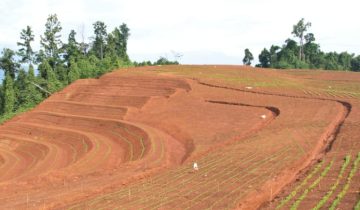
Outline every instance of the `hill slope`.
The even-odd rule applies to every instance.
[[[359,116],[359,88],[356,84],[360,79],[358,75],[305,71],[274,71],[231,66],[164,66],[121,70],[105,75],[99,79],[79,80],[58,93],[53,95],[33,110],[9,121],[0,127],[0,208],[71,208],[112,209],[116,207],[131,209],[196,209],[210,208],[219,209],[240,207],[245,208],[256,208],[275,197],[282,189],[284,198],[291,189],[296,176],[303,181],[307,172],[319,159],[324,160],[324,167],[332,163],[329,174],[338,174],[344,155],[350,155],[354,161],[360,148],[359,142],[351,138],[360,135],[357,131]],[[310,193],[315,199],[300,203],[306,208],[317,204],[315,200],[322,197],[323,190]],[[354,205],[359,196],[351,193],[342,205]],[[191,165],[195,161],[199,166],[199,171],[194,172]],[[273,208],[280,199],[263,207]],[[350,185],[350,192],[354,192],[358,183]],[[353,179],[360,178],[357,172]],[[341,187],[346,184],[341,179]],[[335,80],[340,77],[345,81]],[[331,183],[330,177],[326,183]],[[334,196],[328,202],[334,201]],[[285,206],[292,205],[290,201]],[[285,188],[288,183],[293,183]]]

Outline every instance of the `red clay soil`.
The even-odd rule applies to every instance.
[[[253,209],[261,207],[272,209],[281,198],[267,204],[276,197],[283,197],[296,184],[295,179],[302,179],[318,159],[330,160],[336,157],[336,170],[329,172],[335,176],[345,153],[355,156],[360,149],[358,141],[351,140],[351,136],[357,138],[360,134],[356,129],[359,125],[359,103],[355,100],[344,102],[335,98],[315,97],[295,90],[293,95],[290,89],[282,92],[264,88],[250,90],[241,85],[230,84],[220,79],[186,76],[186,71],[205,72],[247,77],[262,80],[258,69],[254,71],[234,66],[165,66],[121,70],[107,74],[99,79],[79,80],[50,97],[33,110],[9,121],[0,127],[0,209],[112,209],[116,208],[133,209],[202,209],[206,208],[221,209],[230,208]],[[354,204],[358,196],[359,181],[350,186],[349,196],[339,207],[347,208]],[[296,83],[304,78],[269,70],[269,77],[287,78]],[[305,200],[301,209],[309,208],[324,192],[319,190],[312,193],[314,199]],[[195,160],[201,170],[194,172],[191,165]],[[330,184],[332,179],[326,178],[321,186]],[[173,71],[184,76],[170,75]],[[359,172],[353,178],[359,180]]]

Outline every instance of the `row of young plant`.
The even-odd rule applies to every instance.
[[[231,177],[225,174],[224,178],[220,177],[215,180],[223,180],[217,184],[222,187],[220,189],[224,189],[228,192],[227,196],[218,197],[215,202],[210,198],[216,194],[208,192],[217,192],[216,187],[216,183],[212,184],[210,182],[210,187],[204,186],[200,189],[194,189],[198,191],[203,192],[194,197],[190,197],[191,199],[186,203],[181,203],[184,205],[180,208],[190,208],[194,206],[194,204],[203,203],[204,200],[211,199],[208,203],[212,204],[207,208],[212,209],[218,209],[217,205],[222,205],[226,203],[228,207],[234,207],[239,197],[249,192],[248,190],[254,190],[254,188],[247,188],[249,189],[244,191],[245,185],[255,187],[259,184],[268,179],[271,172],[278,171],[280,167],[284,166],[284,162],[290,159],[296,159],[300,153],[291,157],[286,154],[293,150],[297,148],[293,146],[291,147],[285,147],[278,151],[271,154],[267,158],[255,161],[255,164],[247,165],[249,167],[244,169],[245,168],[239,167],[234,169],[230,175],[233,174]],[[268,168],[269,170],[262,171],[260,176],[255,176],[255,171],[263,166],[268,164],[272,166]],[[231,201],[224,201],[229,198]],[[265,153],[260,152],[261,155]],[[240,170],[242,173],[238,174]],[[240,185],[237,183],[241,183]]]
[[[96,203],[100,203],[102,201],[110,199],[108,198],[116,197],[120,199],[129,195],[128,190],[122,190],[120,191],[119,191],[99,196],[84,204],[81,203],[70,208],[68,209],[75,209],[82,208],[85,204],[87,207],[90,206],[96,205]],[[157,162],[163,160],[164,156],[165,145],[164,147],[163,141],[160,140],[160,151],[156,150],[157,146],[156,144],[155,146],[155,142],[152,141],[152,145],[151,152],[154,153],[160,153],[159,156],[159,160],[158,158],[155,162],[154,160],[154,164],[157,164]],[[143,186],[143,183],[142,183],[138,185],[138,190],[136,190],[136,187],[131,188],[131,190],[133,193],[135,189],[135,193],[142,190],[141,189],[140,186]]]
[[[318,178],[306,189],[304,191],[300,197],[294,202],[290,209],[292,210],[296,210],[300,204],[306,197],[310,191],[314,189],[327,174],[330,170],[334,162],[334,160],[332,160],[322,172]]]
[[[125,205],[147,204],[150,200],[155,202],[159,199],[154,199],[157,198],[165,197],[171,193],[176,193],[179,189],[183,189],[187,184],[191,184],[192,181],[199,176],[203,176],[213,169],[217,168],[219,163],[226,160],[226,158],[219,159],[215,159],[207,165],[203,164],[200,164],[201,169],[196,175],[198,176],[189,176],[188,171],[191,166],[187,165],[179,170],[175,170],[175,173],[166,174],[158,176],[152,179],[144,185],[138,185],[136,188],[132,186],[132,193],[141,193],[143,199],[137,200],[133,200],[129,201],[123,200],[122,204]],[[167,186],[168,191],[164,192],[162,184],[165,180],[169,180],[169,177],[171,177],[171,183],[175,186]],[[123,199],[127,198],[126,188],[123,192],[121,197],[117,197],[116,200]],[[223,170],[231,169],[231,166],[227,166],[229,167]],[[251,162],[246,160],[245,160],[243,162]],[[253,156],[248,158],[254,158]]]
[[[223,169],[227,171],[233,169],[231,165],[233,164],[227,164],[231,167],[227,169]],[[217,164],[216,163],[215,168],[217,168],[220,166]],[[206,168],[201,167],[203,168],[202,172],[206,170]],[[248,156],[246,159],[242,158],[239,159],[246,160],[247,160]],[[229,162],[228,161],[230,160],[226,159],[228,160],[225,159],[225,161]],[[204,189],[204,193],[205,192],[208,190]],[[232,155],[227,153],[228,155],[232,156]],[[215,185],[214,187],[216,187],[216,182]],[[224,161],[220,161],[220,163],[222,162]],[[211,178],[210,175],[209,178]],[[216,191],[216,189],[213,190]],[[235,155],[237,154],[232,154]],[[258,162],[257,160],[256,162]],[[235,170],[237,170],[236,168]],[[236,178],[235,176],[234,178]],[[238,176],[237,178],[239,178]],[[163,202],[162,204],[164,204]],[[256,159],[256,156],[255,157]]]
[[[206,170],[207,168],[202,167],[201,174],[200,173],[195,176],[189,177],[190,179],[194,179],[199,176],[209,173],[211,180],[210,188],[215,188],[210,190],[216,191],[218,184],[215,180],[228,180],[222,177],[228,177],[232,174],[230,171],[236,172],[236,171],[240,170],[241,166],[235,168],[229,163],[226,169],[220,171],[228,171],[227,173],[223,173],[219,172],[213,175],[210,171]],[[179,186],[173,186],[171,191],[167,191],[160,194],[157,197],[161,198],[167,196],[171,193],[175,193],[178,194],[180,189],[183,189],[183,192],[190,196],[195,190],[199,190],[195,187],[198,186],[205,188],[202,191],[205,193],[209,191],[209,186],[202,186],[200,182],[191,187],[191,190],[182,188],[188,184],[192,184],[189,179],[185,179],[186,183],[183,182],[179,184]],[[155,208],[160,207],[164,205],[170,204],[172,202],[176,202],[176,198],[172,196],[173,197],[168,198],[165,200],[159,201],[158,199],[152,200],[153,204],[150,204],[149,208]],[[260,161],[257,165],[253,170],[254,170],[267,162]],[[236,178],[236,180],[242,179],[245,177],[238,177],[238,173],[230,177]],[[224,181],[219,186],[223,187],[228,184],[233,185],[233,183],[229,183]],[[149,205],[145,199],[144,200],[141,205]],[[195,203],[195,198],[191,200],[190,204]],[[149,195],[141,195],[145,197],[152,196],[151,192]],[[139,204],[138,201],[134,201],[132,204]],[[215,169],[220,165],[215,164]],[[197,197],[202,200],[201,195]],[[247,163],[242,162],[242,166]],[[185,172],[185,177],[188,176]],[[276,156],[280,157],[278,153]],[[268,157],[271,159],[272,157]],[[129,204],[131,205],[131,203],[127,203]],[[251,161],[253,160],[248,160]]]
[[[257,156],[255,156],[253,160],[245,161],[236,167],[232,164],[226,164],[230,166],[226,169],[227,173],[221,173],[222,169],[215,168],[220,172],[216,173],[220,176],[216,177],[208,177],[212,179],[205,186],[200,184],[194,187],[190,186],[193,189],[185,195],[191,198],[186,202],[181,203],[180,206],[183,209],[188,209],[199,203],[203,202],[210,198],[215,194],[220,191],[226,189],[230,194],[227,195],[226,198],[230,197],[233,192],[239,189],[243,190],[242,186],[247,184],[251,181],[260,177],[254,176],[254,172],[262,166],[267,164],[272,161],[277,163],[269,167],[272,171],[276,164],[281,164],[281,161],[277,161],[281,156],[284,153],[290,149],[288,148],[278,153],[276,153],[264,159],[256,160]],[[211,201],[207,202],[210,208],[220,202],[226,197],[222,196],[216,198],[216,202],[211,198],[212,202]],[[197,193],[198,190],[199,191],[202,192],[194,196],[190,196]],[[160,207],[165,204],[161,203],[156,207]],[[237,185],[241,180],[241,186]],[[249,168],[244,168],[244,165],[248,167]],[[176,196],[173,200],[175,201]],[[188,190],[184,192],[188,192]]]
[[[191,182],[186,178],[184,181],[184,177],[188,176],[189,165],[181,168],[181,173],[178,169],[168,174],[167,172],[165,175],[157,176],[148,182],[142,183],[138,185],[131,187],[131,192],[136,194],[137,193],[141,193],[145,191],[150,188],[154,190],[152,190],[147,194],[142,194],[143,198],[141,203],[146,204],[149,197],[154,196],[153,192],[161,191],[162,187],[159,183],[163,180],[168,179],[169,176],[173,177],[171,182],[174,183],[179,182],[176,180],[182,180],[181,184],[174,187],[174,193],[180,187],[180,189],[187,184],[191,184]],[[116,197],[116,200],[123,198],[128,198],[128,193],[126,189],[114,193],[110,194],[94,199],[89,203],[87,203],[91,206],[96,205],[100,203],[105,200],[111,199],[111,197]],[[215,168],[219,166],[219,162],[220,163],[224,161],[222,159],[226,160],[226,158],[222,158],[225,156],[218,157],[212,160],[208,159],[211,156],[206,156],[205,159],[201,165],[201,172],[197,173],[197,175],[202,175],[207,174],[209,169],[208,165],[211,164]],[[139,200],[135,201],[130,201],[129,204],[127,200],[125,203],[131,205],[131,203],[135,204],[139,204]],[[169,192],[165,192],[160,196],[166,196]],[[154,189],[155,185],[156,189]],[[111,203],[108,204],[111,205]]]
[[[137,201],[130,201],[130,204],[134,202],[138,202],[142,203],[146,202],[146,199],[150,199],[154,197],[154,192],[160,192],[163,187],[159,183],[169,179],[169,177],[173,177],[171,178],[173,184],[178,183],[173,189],[175,191],[180,188],[191,182],[197,176],[190,177],[188,173],[190,166],[187,164],[182,167],[182,168],[174,170],[169,171],[164,174],[159,175],[144,182],[131,187],[132,193],[141,193],[144,199]],[[226,160],[226,157],[222,157],[213,159],[211,160],[208,155],[204,158],[208,159],[205,162],[200,164],[201,169],[197,175],[203,176],[213,169],[217,167],[219,163]],[[120,191],[106,195],[102,196],[91,201],[88,205],[92,206],[103,201],[112,197],[116,197],[116,200],[123,199],[127,198],[128,194],[127,188]]]
[[[353,163],[352,169],[351,170],[348,176],[345,184],[342,190],[336,197],[329,209],[331,210],[335,210],[340,203],[342,199],[343,199],[347,192],[350,187],[350,186],[352,179],[356,173],[358,169],[358,167],[360,160],[360,152],[359,152],[356,159]]]
[[[328,200],[337,188],[339,184],[343,177],[343,175],[346,169],[350,162],[351,157],[352,156],[348,155],[344,158],[344,163],[343,163],[340,171],[337,178],[336,182],[332,185],[330,189],[326,194],[318,203],[313,209],[313,210],[317,210],[321,208],[321,207],[325,205]]]
[[[283,159],[277,163],[273,164],[270,171],[268,172],[274,173],[274,171],[278,171],[281,170],[280,168],[284,166],[285,161],[291,161],[295,160],[300,157],[304,154],[304,150],[302,146],[300,146],[298,142],[294,139],[292,135],[290,135],[290,130],[286,129],[287,133],[290,138],[288,138],[292,144],[290,148],[290,146],[283,146],[289,149],[289,150],[286,151],[291,151],[290,149],[294,149],[297,151],[291,153],[294,154],[290,157],[286,155],[285,154]],[[261,173],[261,176],[258,176],[258,177],[248,181],[248,185],[250,184],[255,187],[257,185],[256,184],[260,183],[269,179],[269,174],[265,173]],[[237,195],[238,198],[243,195],[244,195],[248,192],[241,187],[241,186],[245,185],[243,184],[239,187],[238,187],[230,192],[230,195]],[[215,206],[223,199],[226,197],[222,197],[224,198],[218,199],[211,205],[209,209],[219,209]],[[235,208],[238,201],[236,198],[233,202],[228,202],[231,203],[227,206],[231,208],[231,209]],[[279,166],[280,167],[279,169],[275,169]],[[272,192],[269,193],[272,194]]]
[[[280,209],[281,208],[288,203],[291,199],[295,197],[300,189],[305,186],[310,179],[316,174],[318,173],[318,172],[321,168],[324,162],[322,160],[321,162],[317,164],[315,168],[313,169],[309,175],[307,175],[305,179],[287,196],[282,200],[281,200],[280,204],[276,207],[276,209]]]
[[[225,202],[230,204],[226,206],[232,209],[236,208],[236,206],[239,200],[243,196],[250,192],[246,190],[244,190],[245,185],[252,186],[253,188],[248,190],[252,190],[256,189],[261,186],[261,184],[265,183],[274,172],[281,171],[284,167],[285,162],[289,162],[295,160],[301,156],[303,155],[300,153],[296,153],[296,155],[291,156],[287,155],[282,157],[281,161],[277,161],[271,165],[273,167],[269,167],[267,171],[263,172],[261,172],[259,176],[256,177],[256,176],[246,182],[243,182],[241,185],[230,191],[230,193],[226,196],[221,197],[221,198],[216,200],[215,202],[211,204],[209,209],[219,209],[224,204],[223,200],[231,196],[233,197],[232,202]],[[268,189],[270,190],[270,194],[272,194],[272,189]],[[239,180],[237,181],[241,181],[243,180]],[[223,202],[222,204],[219,202]],[[219,206],[216,205],[221,205]]]
[[[336,182],[332,185],[330,189],[322,199],[318,203],[313,209],[314,210],[321,209],[326,203],[331,196],[337,188],[341,180],[346,169],[350,163],[351,156],[347,155],[344,159],[344,162],[338,175]],[[354,162],[352,169],[347,179],[347,181],[342,190],[337,196],[331,205],[330,209],[334,210],[339,204],[342,199],[345,195],[350,186],[351,181],[357,170],[360,159],[360,152],[357,158]],[[318,172],[322,165],[322,162],[317,165],[309,175],[305,178],[303,182],[299,185],[284,199],[280,203],[275,209],[280,209],[294,197],[295,197],[297,193],[308,181],[310,179]],[[303,194],[297,199],[291,207],[291,209],[297,209],[302,200],[306,198],[307,194],[318,185],[321,180],[328,172],[331,168],[333,160],[323,171],[320,175],[308,188],[304,190]]]

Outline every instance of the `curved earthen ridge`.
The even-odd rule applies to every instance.
[[[351,111],[352,107],[351,103],[342,100],[332,99],[317,97],[297,96],[285,94],[279,94],[256,91],[247,90],[216,85],[211,84],[202,82],[199,82],[200,84],[216,88],[221,88],[250,93],[265,95],[276,96],[292,98],[298,98],[312,100],[318,100],[336,102],[342,105],[342,109],[336,117],[333,122],[328,128],[326,132],[322,136],[321,141],[316,145],[314,150],[311,156],[297,169],[291,173],[284,173],[277,177],[283,183],[279,183],[279,181],[268,181],[260,190],[255,193],[249,195],[239,203],[238,207],[241,209],[254,209],[259,208],[262,204],[268,200],[268,198],[273,196],[280,192],[283,187],[293,181],[294,177],[311,164],[316,162],[323,157],[326,153],[330,151],[333,144],[345,120],[349,115]],[[269,196],[269,187],[272,189]],[[227,103],[230,104],[237,104],[235,103]]]

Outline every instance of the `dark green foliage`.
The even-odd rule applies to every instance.
[[[14,83],[13,79],[8,72],[7,74],[6,72],[5,78],[3,84],[4,93],[3,94],[3,113],[10,113],[14,111],[15,105],[15,100],[16,100],[15,96]]]
[[[3,110],[4,96],[4,92],[2,84],[0,84],[0,114],[3,114]]]
[[[72,29],[68,37],[68,43],[64,44],[63,48],[65,53],[64,56],[64,60],[66,64],[67,62],[68,66],[70,66],[70,62],[71,58],[76,59],[78,58],[81,52],[80,51],[80,46],[78,42],[76,40],[75,35],[76,37],[76,32],[73,30]]]
[[[351,61],[351,70],[354,71],[360,71],[360,55],[357,55],[359,56],[353,58]]]
[[[117,68],[125,66],[134,66],[127,56],[127,41],[130,35],[129,29],[125,23],[121,25],[110,34],[106,34],[106,25],[100,21],[94,22],[94,29],[95,37],[92,45],[84,42],[84,34],[82,33],[82,42],[78,43],[76,39],[76,32],[72,29],[68,37],[67,43],[63,44],[60,39],[60,33],[62,28],[56,14],[50,15],[49,16],[45,25],[45,31],[41,38],[41,48],[38,53],[34,52],[31,46],[31,42],[35,39],[33,33],[29,26],[22,30],[20,36],[20,42],[17,43],[20,48],[17,53],[19,62],[16,59],[15,52],[10,49],[4,49],[0,58],[0,69],[4,71],[6,76],[0,88],[0,123],[19,113],[26,111],[33,107],[51,94],[59,90],[66,85],[80,78],[91,78],[98,77],[105,73]],[[39,63],[38,68],[39,75],[35,77],[33,63]],[[20,68],[20,63],[29,63],[28,71]],[[90,45],[92,48],[88,51]]]
[[[13,50],[6,48],[2,50],[2,55],[0,58],[0,69],[2,69],[3,70],[5,75],[8,74],[9,74],[14,81],[16,73],[17,72],[19,67],[20,67],[20,64],[16,62],[14,56],[15,56],[15,52]]]
[[[252,54],[249,49],[245,49],[245,55],[243,59],[243,64],[246,65],[251,65],[251,62],[254,58]]]
[[[27,63],[31,64],[33,62],[34,58],[34,54],[35,54],[31,46],[31,42],[34,41],[34,37],[33,32],[30,26],[27,26],[26,29],[21,30],[20,39],[24,41],[22,42],[17,42],[17,45],[21,47],[18,52],[18,54],[21,58],[20,62],[25,63]]]
[[[350,54],[346,52],[343,52],[338,55],[338,62],[340,66],[341,64],[342,69],[340,70],[351,70],[351,60],[353,59],[354,55],[355,54]]]
[[[53,93],[59,90],[62,86],[61,82],[58,80],[56,75],[54,71],[47,60],[44,60],[39,66],[39,70],[41,74],[42,79],[42,86],[45,90],[51,92],[49,93]],[[45,95],[47,95],[46,93]]]
[[[130,30],[124,22],[122,25],[121,25],[117,28],[115,28],[111,35],[113,39],[114,40],[108,40],[108,45],[114,45],[114,49],[117,56],[126,62],[129,61],[129,58],[127,54],[127,42],[130,35]],[[109,41],[113,41],[111,42],[109,44]]]
[[[269,67],[283,69],[315,69],[338,70],[345,70],[360,71],[360,57],[353,54],[349,54],[348,52],[344,52],[340,53],[334,52],[325,53],[320,50],[320,45],[315,42],[315,35],[312,33],[305,33],[311,25],[311,23],[304,23],[304,19],[301,19],[293,28],[292,34],[299,38],[300,44],[291,39],[287,39],[282,47],[272,45],[269,51],[265,49],[259,54],[259,64],[256,66],[267,68]]]
[[[26,86],[26,92],[28,92],[30,96],[31,100],[29,100],[29,102],[31,101],[31,105],[35,105],[42,101],[42,95],[40,91],[34,84],[34,83],[38,83],[37,80],[36,75],[35,77],[34,69],[32,65],[30,65],[27,76],[27,82],[28,86]]]
[[[89,58],[80,58],[77,63],[77,64],[79,71],[80,78],[91,78],[96,76],[96,62],[94,66],[89,60]]]
[[[260,66],[259,64],[258,67],[261,67],[266,68],[270,67],[271,57],[271,55],[269,51],[265,48],[264,48],[260,54],[259,57]]]
[[[68,83],[68,67],[66,65],[62,64],[57,64],[53,70],[55,73],[56,77],[59,81],[65,85],[69,84]]]
[[[309,29],[307,28],[311,27],[311,23],[309,22],[305,23],[304,20],[304,18],[302,18],[297,24],[293,26],[293,29],[292,34],[294,34],[294,36],[299,38],[300,43],[299,50],[299,59],[300,61],[304,60],[304,54],[303,50],[304,40],[304,35],[305,37],[305,38],[311,40],[311,34],[305,35],[304,33]]]
[[[139,62],[134,61],[134,65],[137,66],[152,66],[153,65],[151,61],[147,61]]]
[[[99,59],[102,60],[104,57],[104,50],[106,42],[107,34],[106,30],[106,26],[104,22],[98,21],[93,24],[94,29],[95,39],[93,43],[93,47],[92,50]]]
[[[111,57],[116,59],[117,58],[116,47],[116,40],[113,34],[109,34],[107,37],[107,44],[105,48],[105,54],[107,57]]]
[[[176,61],[170,61],[166,58],[165,57],[161,57],[153,64],[156,65],[177,65],[180,64]]]
[[[49,15],[49,16],[45,25],[46,29],[45,28],[44,36],[41,36],[41,45],[44,50],[44,54],[48,60],[49,64],[53,69],[60,61],[61,63],[60,56],[61,51],[62,53],[61,47],[62,49],[62,43],[60,39],[61,36],[60,33],[62,29],[60,22],[59,22],[56,14],[52,14],[54,15]]]
[[[73,58],[70,62],[70,67],[69,71],[68,76],[69,83],[71,83],[75,81],[80,78],[79,68],[78,68],[77,64]]]
[[[25,107],[27,108],[32,107],[38,103],[42,101],[42,96],[40,92],[33,83],[36,83],[35,78],[33,66],[31,65],[29,68],[29,70],[27,74],[23,69],[20,70],[16,80],[15,82],[16,96],[16,103],[15,105],[16,109],[20,109],[21,107]]]
[[[119,57],[127,61],[129,60],[127,53],[127,42],[130,35],[129,30],[130,32],[130,30],[124,22],[121,26],[120,24],[120,33],[121,31],[120,42],[121,46],[118,51],[119,51]]]

